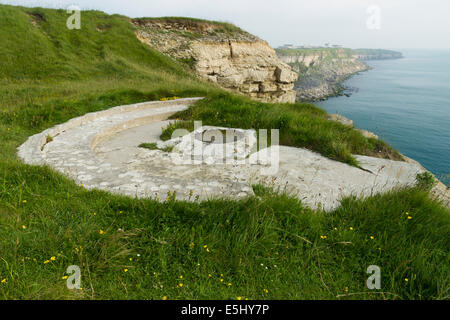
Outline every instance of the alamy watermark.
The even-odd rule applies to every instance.
[[[369,16],[366,21],[366,25],[369,30],[380,30],[381,28],[381,8],[377,5],[372,5],[367,8],[366,12]]]
[[[161,145],[161,148],[171,148],[173,152],[170,153],[171,160],[176,165],[197,165],[201,164],[210,165],[259,165],[261,175],[272,175],[278,172],[280,159],[279,150],[279,129],[271,129],[269,138],[269,130],[265,129],[238,129],[221,127],[203,126],[201,121],[194,121],[194,130],[191,132],[185,129],[177,129],[172,133],[171,140],[167,141]]]
[[[67,8],[67,14],[71,14],[71,16],[67,19],[66,24],[67,28],[70,30],[78,29],[77,30],[81,29],[81,11],[80,7],[73,5],[72,5]]]
[[[81,270],[79,266],[75,265],[72,265],[67,268],[66,273],[67,274],[71,276],[68,276],[66,286],[67,284],[67,288],[71,290],[76,289],[80,290],[81,288]]]
[[[367,288],[371,290],[377,289],[377,290],[381,289],[381,268],[375,265],[371,265],[366,269],[367,274],[370,274],[366,282]]]

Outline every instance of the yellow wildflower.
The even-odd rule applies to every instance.
[[[181,275],[178,277],[181,279],[183,279],[183,276]]]
[[[349,230],[354,230],[353,227],[350,227]]]
[[[163,295],[162,300],[167,300],[167,298],[168,297],[164,296]]]
[[[179,283],[178,285],[180,288],[183,287],[183,283]]]
[[[1,283],[6,283],[6,278],[4,279],[3,280],[2,278]]]
[[[104,231],[100,229],[99,232],[100,235],[103,235],[105,232]]]
[[[407,278],[404,279],[406,283],[407,282],[410,280]]]
[[[264,292],[266,293],[270,292],[266,289],[264,289]]]
[[[369,238],[373,240],[374,238],[374,236],[369,236],[371,237]]]
[[[406,217],[409,219],[412,219],[412,217],[410,216]]]
[[[27,229],[27,226],[26,225],[22,225],[22,229]]]
[[[231,286],[232,286],[232,283],[230,282],[226,285]]]
[[[239,296],[238,298],[237,296],[237,300],[242,300],[242,297]]]
[[[128,272],[128,268],[127,270],[125,267],[124,272]]]
[[[53,255],[50,259],[51,261],[55,261],[56,259],[55,255],[54,257]]]
[[[67,276],[62,276],[62,279],[65,280],[69,277]]]
[[[46,260],[42,263],[46,264],[50,262],[50,260]]]

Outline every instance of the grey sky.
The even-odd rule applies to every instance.
[[[446,0],[272,0],[128,0],[20,0],[5,1],[0,0],[0,3],[17,5],[65,8],[71,5],[77,5],[83,9],[96,9],[111,13],[118,13],[133,17],[184,16],[231,22],[252,33],[266,40],[274,47],[287,43],[320,45],[328,42],[348,47],[391,48],[443,48],[450,49],[450,1]],[[380,29],[368,29],[367,24],[368,17],[367,8],[374,5],[380,7]]]

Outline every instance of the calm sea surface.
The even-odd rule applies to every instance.
[[[356,127],[362,128],[374,132],[405,155],[418,161],[425,167],[448,184],[449,179],[444,177],[450,174],[450,51],[418,50],[400,50],[405,55],[404,59],[395,60],[369,61],[368,64],[374,69],[359,74],[346,81],[345,85],[354,89],[350,97],[336,97],[317,104],[331,113],[339,113],[353,120]]]

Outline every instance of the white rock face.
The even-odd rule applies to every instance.
[[[137,147],[142,143],[154,142],[164,144],[159,138],[163,127],[168,124],[167,117],[175,112],[185,109],[197,99],[181,99],[173,101],[145,103],[118,107],[76,118],[29,138],[19,149],[19,155],[27,164],[46,164],[70,177],[88,189],[99,189],[135,197],[155,197],[163,200],[176,191],[177,199],[192,201],[197,199],[222,198],[239,198],[253,194],[252,185],[260,183],[271,186],[277,190],[297,196],[305,204],[313,208],[319,207],[329,210],[336,208],[341,198],[347,196],[368,196],[395,188],[414,184],[417,173],[425,171],[416,163],[401,162],[356,155],[357,160],[366,171],[327,158],[305,149],[280,146],[272,146],[248,153],[247,145],[251,151],[256,142],[253,131],[223,128],[203,127],[198,130],[202,135],[200,142],[211,141],[215,129],[239,135],[242,149],[237,148],[235,152],[225,153],[225,157],[238,156],[241,161],[219,163],[214,152],[213,162],[175,164],[171,155],[179,152],[170,153],[159,150],[150,150]],[[178,142],[179,151],[196,155],[186,145]],[[52,142],[47,141],[48,136],[52,136]]]
[[[254,99],[266,102],[295,102],[296,96],[294,89],[294,84],[298,77],[297,73],[293,72],[290,66],[282,62],[278,57],[274,49],[266,42],[252,35],[242,31],[231,34],[222,30],[220,25],[202,22],[180,21],[171,21],[138,20],[133,23],[139,28],[136,33],[139,40],[168,55],[175,58],[191,61],[194,69],[199,76],[223,87],[249,96]]]

